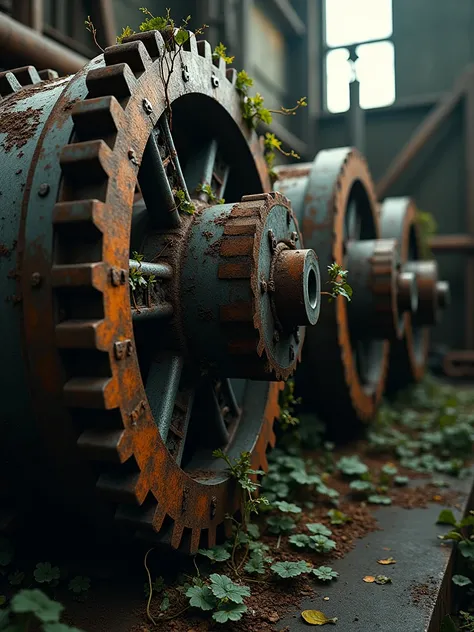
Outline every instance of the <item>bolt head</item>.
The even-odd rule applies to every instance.
[[[213,75],[211,77],[211,82],[213,87],[215,88],[219,87],[219,79],[217,76]]]
[[[149,100],[147,99],[143,99],[142,104],[142,106],[144,110],[147,114],[151,114],[153,110],[152,106]]]
[[[280,335],[278,331],[276,329],[273,334],[273,339],[274,343],[275,343],[279,342],[280,338]]]
[[[50,189],[50,185],[46,183],[42,183],[39,187],[38,191],[38,195],[41,197],[45,197],[49,193]]]
[[[190,77],[189,71],[187,66],[183,65],[182,68],[182,78],[185,82],[189,81]]]
[[[267,283],[265,279],[261,279],[260,284],[260,288],[262,293],[268,292],[267,291],[268,287]]]
[[[31,286],[34,287],[38,287],[41,283],[42,278],[39,272],[33,272],[31,276]]]

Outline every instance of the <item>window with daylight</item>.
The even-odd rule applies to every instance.
[[[349,92],[349,84],[355,77],[360,83],[360,105],[365,109],[390,105],[395,101],[395,73],[394,46],[391,40],[393,30],[392,19],[392,0],[324,0],[325,46],[326,107],[329,112],[336,113],[347,111],[350,103]]]

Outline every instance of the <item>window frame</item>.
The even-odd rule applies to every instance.
[[[328,83],[327,70],[327,56],[329,52],[337,50],[346,49],[350,52],[362,45],[372,44],[386,42],[391,42],[394,52],[394,76],[395,98],[392,104],[385,106],[374,106],[374,108],[361,108],[367,110],[375,109],[379,107],[389,107],[396,102],[396,85],[395,62],[395,44],[393,40],[393,6],[394,0],[392,0],[392,32],[389,37],[366,40],[361,40],[351,44],[341,45],[333,47],[328,45],[326,41],[326,2],[329,0],[320,0],[320,14],[321,18],[320,25],[321,57],[321,91],[322,99],[321,108],[324,113],[330,115],[337,115],[344,114],[350,110],[339,112],[331,112],[328,108],[328,94],[327,87]]]

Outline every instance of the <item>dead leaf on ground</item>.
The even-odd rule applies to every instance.
[[[306,610],[300,613],[302,617],[308,624],[313,625],[324,625],[328,623],[333,623],[334,625],[337,621],[337,617],[331,618],[327,618],[323,612],[316,610]]]
[[[381,575],[379,575],[375,577],[375,583],[380,584],[385,584],[392,583],[392,582],[391,578]]]
[[[382,550],[389,551],[392,549],[389,547],[382,547]]]
[[[443,499],[441,495],[434,495],[432,498],[433,501],[437,502],[441,502]]]
[[[395,564],[396,562],[396,561],[393,557],[389,557],[389,558],[377,560],[377,563],[382,565],[386,565]]]
[[[365,576],[363,579],[363,581],[367,583],[371,583],[375,582],[375,577],[373,576]]]

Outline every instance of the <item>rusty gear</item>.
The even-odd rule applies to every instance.
[[[431,260],[421,261],[421,238],[416,218],[416,208],[413,200],[407,197],[388,198],[381,204],[380,213],[382,237],[395,238],[398,242],[402,274],[414,277],[417,289],[417,300],[406,304],[407,309],[403,315],[404,323],[403,337],[392,344],[391,351],[387,391],[392,393],[414,382],[420,381],[424,375],[429,347],[429,328],[438,318],[441,310],[449,303],[449,284],[437,280],[438,274],[436,262]]]
[[[354,321],[353,306],[339,296],[334,302],[322,301],[319,326],[308,331],[303,356],[303,363],[297,375],[296,384],[305,408],[335,423],[335,427],[328,426],[331,432],[340,431],[341,424],[354,427],[354,421],[371,419],[375,414],[384,390],[388,361],[389,343],[378,339],[381,332],[371,332],[367,326],[364,337]],[[355,253],[360,242],[363,250],[365,242],[377,243],[380,233],[374,188],[365,160],[356,150],[347,148],[320,151],[311,165],[298,165],[276,169],[278,177],[273,189],[280,191],[289,198],[301,225],[305,244],[317,252],[324,270],[334,262],[345,268],[351,252]],[[389,297],[388,285],[393,290],[395,264],[392,243],[384,259],[383,274],[387,274],[387,287],[383,289],[383,295]],[[371,278],[369,261],[365,255],[360,261],[366,279]],[[348,284],[352,285],[358,282],[349,268]],[[386,326],[392,322],[393,315],[387,312]],[[323,281],[328,282],[328,274],[323,272]],[[378,306],[373,313],[382,308],[377,298]],[[393,293],[388,302],[393,305]],[[366,286],[362,293],[368,294]]]
[[[22,336],[32,387],[32,405],[39,423],[27,427],[33,417],[21,409],[25,425],[10,423],[18,409],[6,407],[6,423],[16,435],[9,444],[20,457],[13,466],[30,472],[29,481],[45,485],[54,497],[80,511],[107,519],[111,508],[116,518],[140,533],[167,539],[173,547],[191,551],[215,544],[217,527],[239,507],[239,494],[223,463],[211,457],[213,447],[224,447],[231,458],[249,450],[253,468],[266,468],[266,449],[274,443],[273,422],[278,413],[279,383],[232,381],[208,368],[204,370],[186,350],[176,288],[182,283],[172,242],[181,243],[194,220],[178,205],[195,203],[197,216],[212,201],[201,194],[206,182],[232,200],[269,191],[267,171],[258,139],[242,118],[240,98],[235,89],[236,72],[226,70],[223,60],[213,61],[210,45],[188,37],[164,94],[162,61],[169,53],[159,32],[140,33],[107,50],[72,78],[51,79],[44,96],[39,85],[22,87],[2,101],[3,114],[15,115],[30,107],[31,130],[21,149],[31,154],[31,169],[17,180],[24,187],[22,215],[18,222],[18,283],[21,290],[23,315]],[[220,157],[208,158],[201,180],[191,173],[196,161],[194,149],[205,134],[222,149]],[[134,273],[146,279],[147,291],[138,290],[139,303],[132,310],[129,283]],[[19,366],[5,382],[23,383],[24,373]],[[95,503],[94,483],[111,504]],[[173,144],[166,105],[173,104]],[[38,456],[36,433],[50,456]],[[144,203],[134,204],[138,180]],[[189,110],[200,116],[199,125],[189,123]],[[135,249],[145,254],[144,262],[129,256]],[[18,315],[9,348],[17,343]],[[145,233],[141,232],[143,213],[147,213]],[[221,170],[219,160],[229,167]]]

